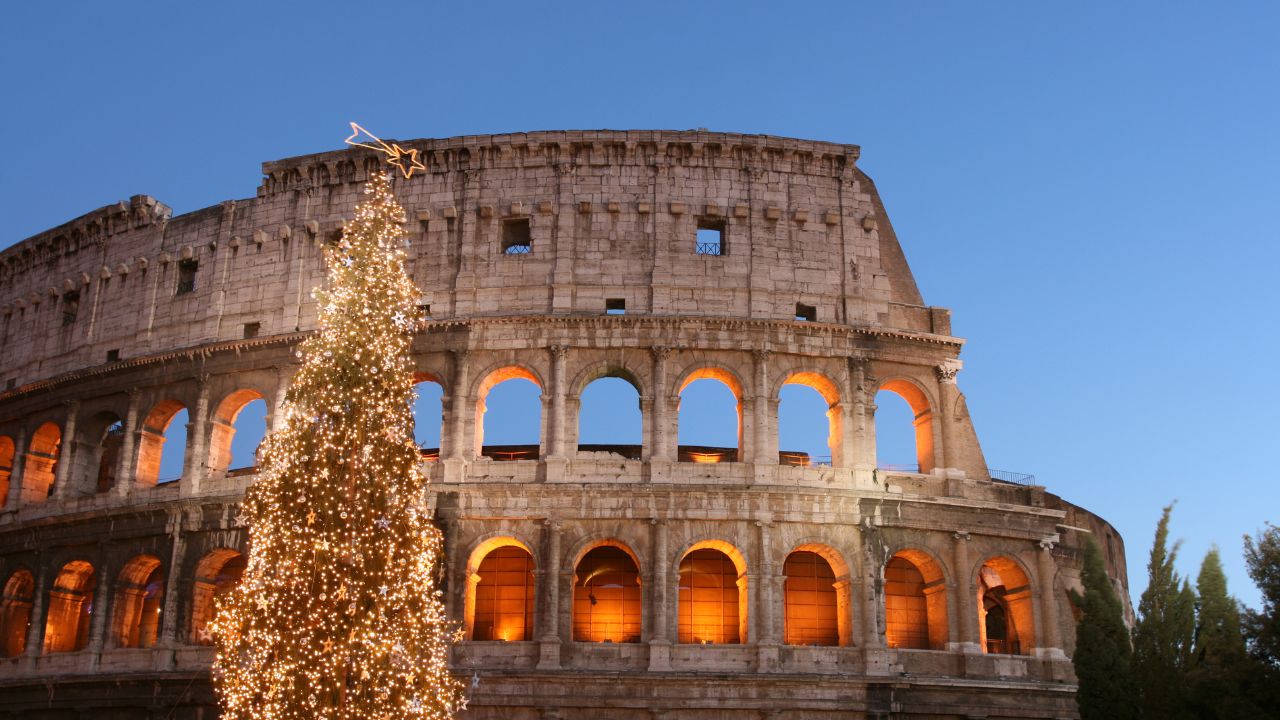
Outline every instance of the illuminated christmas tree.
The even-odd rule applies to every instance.
[[[316,293],[320,311],[319,332],[301,345],[302,365],[287,394],[282,429],[264,441],[259,478],[246,495],[243,507],[249,530],[249,560],[241,583],[220,602],[212,628],[218,643],[213,675],[227,719],[315,720],[399,718],[448,718],[465,705],[461,683],[450,675],[446,666],[450,642],[457,641],[457,630],[446,618],[437,581],[442,541],[424,506],[427,482],[412,434],[412,405],[415,395],[409,353],[418,290],[404,272],[404,211],[395,200],[389,177],[377,174],[366,183],[366,197],[338,243],[326,249],[329,290]]]

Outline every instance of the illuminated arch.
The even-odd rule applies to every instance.
[[[572,636],[575,642],[589,642],[637,643],[641,641],[643,604],[643,592],[638,558],[626,544],[614,539],[605,539],[593,543],[580,554],[574,565]]]
[[[826,404],[827,436],[826,443],[832,465],[839,466],[843,464],[842,456],[844,427],[843,410],[841,406],[841,395],[837,383],[824,374],[812,371],[798,371],[788,374],[775,389],[774,398],[779,401],[778,450],[788,450],[782,444],[781,435],[783,431],[782,404],[781,392],[788,385],[796,385],[809,388],[818,393]],[[782,461],[794,464],[805,464],[802,459],[812,463],[812,459],[802,457],[790,460],[784,457]]]
[[[236,586],[240,581],[246,566],[246,559],[242,553],[237,550],[223,547],[215,549],[205,554],[197,564],[193,586],[190,637],[192,643],[202,645],[211,645],[214,641],[207,629],[214,612],[216,600]]]
[[[483,455],[485,428],[485,415],[487,411],[487,399],[491,390],[500,384],[509,380],[522,379],[529,381],[545,392],[545,385],[534,371],[523,365],[512,364],[498,367],[487,372],[476,387],[475,398],[475,411],[474,432],[475,437],[474,450],[476,457]],[[538,414],[541,416],[541,407]]]
[[[130,560],[119,573],[113,603],[112,638],[115,646],[126,648],[148,648],[154,646],[158,636],[165,585],[165,577],[160,559],[150,555],[140,555]]]
[[[889,558],[883,569],[885,604],[885,639],[887,647],[909,649],[944,649],[948,640],[946,580],[941,566],[932,555],[918,548],[908,548],[897,552]]]
[[[806,542],[795,547],[786,557],[783,564],[784,588],[784,643],[795,645],[852,645],[851,608],[852,603],[851,578],[849,567],[842,554],[824,543]]]
[[[1017,560],[1008,556],[998,555],[986,559],[978,569],[976,580],[980,643],[984,652],[999,654],[1030,654],[1035,646],[1034,610],[1032,587],[1026,568]]]
[[[495,536],[482,541],[471,553],[467,565],[467,583],[465,603],[465,626],[467,639],[481,641],[527,641],[533,639],[535,598],[536,594],[534,557],[528,545],[511,536]]]
[[[683,393],[691,384],[700,380],[715,380],[726,386],[734,397],[735,404],[736,430],[735,452],[728,455],[710,450],[680,450],[678,460],[689,462],[709,462],[740,461],[743,447],[743,400],[744,396],[742,380],[736,373],[722,366],[704,365],[685,372],[677,382],[677,396],[683,397]],[[677,410],[677,440],[680,434],[680,414]]]
[[[162,458],[165,453],[165,434],[174,418],[179,412],[188,409],[182,402],[172,399],[165,399],[154,405],[141,424],[136,463],[136,483],[141,486],[152,486],[158,483]],[[170,452],[176,452],[176,448],[170,448]]]
[[[252,403],[260,400],[267,404],[267,397],[259,390],[246,388],[236,390],[230,393],[216,406],[210,422],[211,430],[208,451],[208,467],[214,471],[224,471],[229,468],[233,459],[233,449],[232,444],[237,431],[236,422],[243,410]]]
[[[924,389],[913,380],[901,377],[887,379],[881,383],[878,390],[894,393],[906,401],[912,411],[918,469],[922,473],[931,473],[936,465],[933,413],[934,404]]]
[[[0,509],[4,509],[7,502],[14,464],[16,447],[14,441],[8,435],[0,435]]]
[[[88,561],[76,560],[67,563],[62,567],[49,592],[49,601],[47,606],[43,648],[43,653],[73,652],[84,649],[87,645],[93,599],[96,588],[96,575],[94,567]]]
[[[53,494],[60,449],[63,440],[61,427],[51,420],[39,426],[29,444],[22,476],[22,496],[26,504],[42,502]]]
[[[0,595],[0,657],[16,657],[24,653],[34,598],[34,580],[31,572],[24,568],[11,573],[3,588],[3,595]]]
[[[732,544],[719,540],[705,540],[692,544],[682,555],[678,565],[679,579],[677,600],[678,642],[688,644],[738,644],[747,642],[747,610],[748,605],[747,564],[741,552]]]

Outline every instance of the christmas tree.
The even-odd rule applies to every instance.
[[[217,642],[214,677],[226,719],[321,720],[381,718],[448,718],[465,705],[461,684],[447,672],[448,649],[458,632],[445,616],[436,577],[443,543],[425,508],[426,483],[412,432],[413,382],[409,354],[417,292],[404,270],[404,211],[395,200],[389,177],[377,174],[366,183],[366,196],[339,242],[326,248],[329,290],[317,293],[320,330],[301,345],[302,365],[285,397],[283,427],[264,442],[259,479],[248,491],[243,506],[249,532],[249,558],[242,582],[220,602],[212,626]]]

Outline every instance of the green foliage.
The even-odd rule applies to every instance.
[[[1246,693],[1273,718],[1280,718],[1280,527],[1269,524],[1254,538],[1246,535],[1244,539],[1245,549],[1244,555],[1249,574],[1262,593],[1262,607],[1260,611],[1246,610],[1243,619],[1244,633],[1247,640],[1251,662],[1246,679]]]
[[[1083,613],[1076,629],[1076,648],[1073,661],[1079,684],[1077,700],[1082,720],[1136,720],[1139,716],[1136,688],[1132,672],[1129,636],[1123,620],[1123,607],[1110,582],[1097,544],[1091,538],[1085,549],[1082,583],[1085,591],[1083,596],[1073,593],[1073,600]]]
[[[1198,606],[1194,654],[1188,674],[1190,703],[1197,717],[1209,720],[1230,720],[1266,717],[1247,696],[1244,685],[1250,673],[1249,662],[1241,629],[1238,602],[1229,595],[1219,553],[1215,546],[1205,555],[1197,580]]]
[[[1133,633],[1133,667],[1144,717],[1165,720],[1194,717],[1187,708],[1186,673],[1190,665],[1195,629],[1195,597],[1186,581],[1180,577],[1174,568],[1178,545],[1168,548],[1168,528],[1172,505],[1165,507],[1157,528],[1148,566],[1149,577],[1148,586],[1140,598],[1138,620]]]

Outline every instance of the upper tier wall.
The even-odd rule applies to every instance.
[[[858,147],[771,137],[700,132],[602,131],[538,133],[401,142],[420,150],[428,171],[396,182],[396,194],[408,212],[412,273],[433,318],[604,313],[606,299],[623,299],[628,313],[793,320],[799,303],[814,307],[817,321],[950,335],[947,311],[925,307],[871,180],[855,167]],[[316,322],[311,290],[325,280],[321,247],[353,213],[367,175],[384,167],[375,153],[357,148],[266,163],[259,195],[171,218],[169,208],[146,195],[103,208],[0,252],[0,383],[9,388],[103,362],[230,339],[307,330]],[[531,253],[513,255],[502,252],[503,222],[515,218],[529,220]],[[694,251],[699,222],[724,223],[726,255],[703,255]],[[195,261],[194,290],[180,291],[183,260]]]

